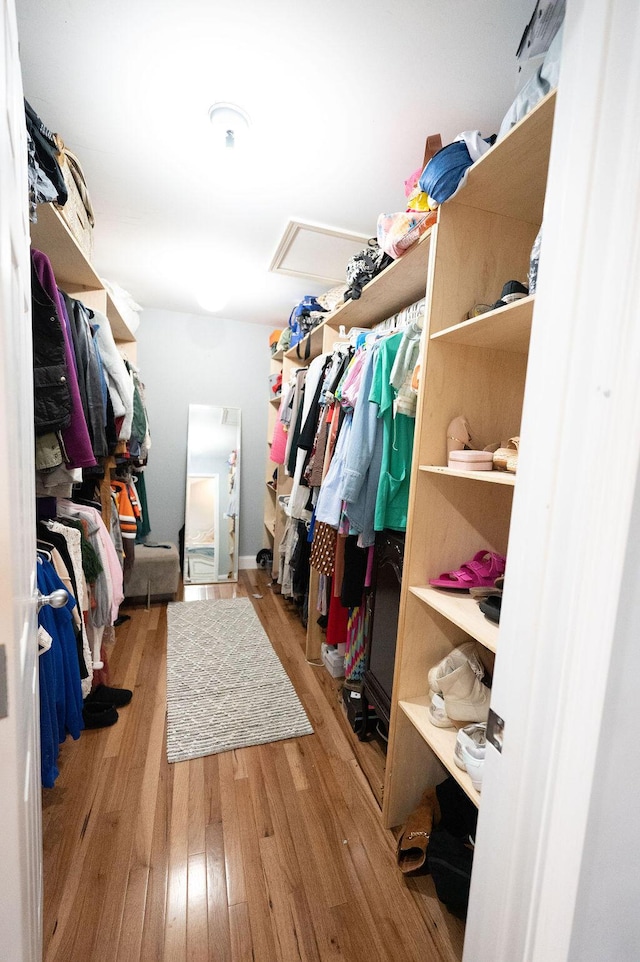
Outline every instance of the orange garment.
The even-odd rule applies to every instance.
[[[130,539],[135,539],[137,532],[137,520],[141,515],[140,508],[134,491],[133,485],[126,482],[118,481],[112,481],[111,488],[115,495],[122,537]]]

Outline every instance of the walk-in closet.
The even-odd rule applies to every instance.
[[[638,275],[640,162],[635,133],[640,85],[640,11],[628,0],[496,0],[339,4],[182,3],[2,0],[0,175],[0,814],[0,962],[638,962],[638,844],[629,817],[640,782],[631,722],[636,699],[640,337],[633,279]]]

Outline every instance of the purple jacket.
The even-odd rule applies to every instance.
[[[65,342],[65,354],[71,399],[71,422],[68,428],[61,431],[68,459],[67,465],[72,468],[90,467],[96,464],[81,401],[77,377],[76,363],[69,333],[69,324],[65,309],[60,297],[49,258],[40,251],[32,250],[31,255],[36,272],[42,286],[55,305],[60,320]]]

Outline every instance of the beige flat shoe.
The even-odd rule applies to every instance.
[[[515,437],[508,440],[506,447],[502,447],[493,453],[493,466],[495,470],[503,471],[507,471],[511,473],[516,473],[518,461],[519,437]]]

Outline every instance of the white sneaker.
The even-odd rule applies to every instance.
[[[454,728],[455,726],[446,713],[444,698],[441,694],[432,693],[431,704],[429,708],[429,720],[435,726],[441,728]]]
[[[438,694],[442,693],[441,678],[451,673],[462,665],[469,664],[479,681],[483,680],[485,672],[484,667],[477,654],[477,644],[473,641],[468,641],[452,649],[450,653],[428,671],[428,683],[431,691]]]
[[[454,761],[457,766],[468,773],[471,779],[473,787],[477,792],[481,792],[484,761],[486,752],[486,724],[473,724],[460,729],[457,735],[454,756]]]

